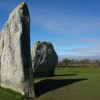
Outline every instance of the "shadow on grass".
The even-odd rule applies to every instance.
[[[70,76],[79,75],[77,74],[57,74],[59,75],[53,74],[55,75],[47,76],[37,76],[33,75],[35,79],[36,78],[47,78],[45,77],[49,78],[48,77],[61,76]]]
[[[70,76],[79,75],[77,74],[61,74],[57,75],[53,75],[56,76]]]
[[[39,82],[35,83],[35,88],[34,86],[35,92],[36,97],[37,97],[47,92],[54,90],[58,88],[72,84],[76,82],[83,81],[84,80],[88,80],[86,79],[45,79],[47,80],[43,80]]]

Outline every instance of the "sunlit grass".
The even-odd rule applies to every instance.
[[[100,100],[100,68],[56,68],[55,72],[55,76],[51,77],[39,78],[35,78],[35,92],[37,97],[34,99],[32,100]],[[0,100],[28,100],[25,98],[23,98],[21,94],[8,89],[5,89],[0,87]]]

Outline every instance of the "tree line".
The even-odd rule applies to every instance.
[[[77,60],[65,58],[66,59],[62,59],[64,60],[58,62],[57,67],[100,67],[100,60],[97,59],[93,60],[87,59]]]

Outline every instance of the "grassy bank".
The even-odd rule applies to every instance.
[[[55,76],[51,77],[41,78],[35,78],[35,92],[37,97],[33,100],[100,100],[100,68],[56,68],[55,72]],[[0,100],[23,100],[21,95],[10,90],[5,90],[7,89],[0,88]]]

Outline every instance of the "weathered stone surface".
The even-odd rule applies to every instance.
[[[57,64],[58,58],[58,57],[54,49],[52,44],[48,42],[41,42],[39,41],[34,44],[32,50],[31,48],[32,61],[32,65],[35,77],[36,76],[50,76],[54,75],[54,70]]]
[[[31,63],[31,59],[30,44],[30,17],[28,9],[26,3],[23,2],[17,6],[12,12],[10,15],[8,20],[4,26],[0,33],[0,47],[1,65],[1,69],[0,82],[1,86],[5,88],[9,88],[19,92],[27,96],[34,97],[33,86],[33,75]]]

